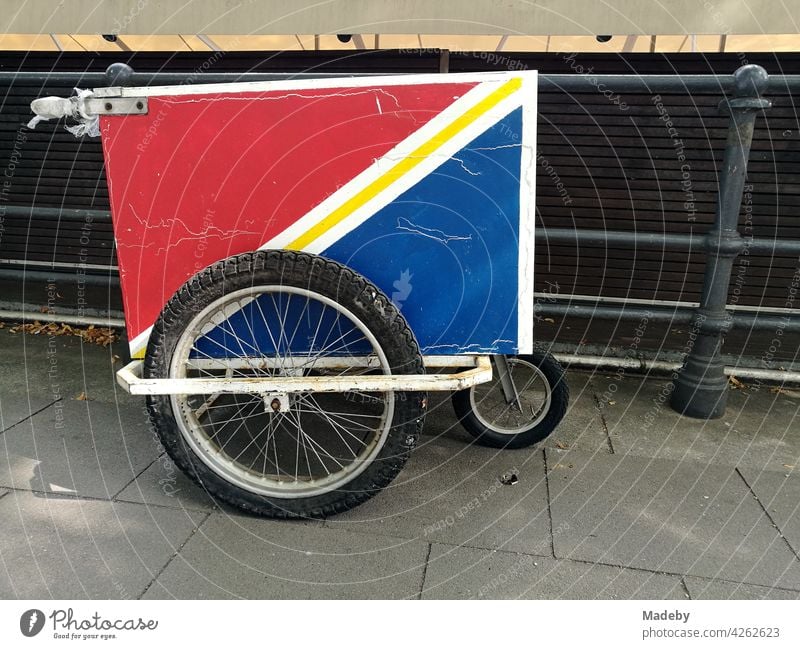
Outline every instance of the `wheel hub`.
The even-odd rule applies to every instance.
[[[292,401],[288,393],[265,392],[260,394],[260,395],[264,402],[266,412],[269,413],[288,412],[290,409]]]

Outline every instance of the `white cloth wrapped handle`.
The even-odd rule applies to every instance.
[[[67,130],[77,137],[85,135],[100,136],[98,116],[88,113],[86,107],[86,99],[92,96],[92,91],[75,89],[77,95],[67,98],[53,96],[35,99],[31,104],[31,109],[36,115],[28,124],[28,128],[34,129],[39,122],[53,119],[68,118],[79,121],[77,125],[66,126]]]

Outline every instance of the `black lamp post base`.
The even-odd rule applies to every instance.
[[[693,379],[681,373],[674,382],[674,388],[671,395],[670,404],[675,411],[685,416],[701,419],[718,419],[724,415],[727,403],[729,390],[727,377],[723,375],[722,379],[705,377],[700,379]]]

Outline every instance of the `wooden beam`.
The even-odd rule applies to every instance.
[[[639,0],[578,0],[566,3],[561,0],[509,0],[505,2],[464,2],[460,0],[440,0],[434,4],[424,0],[398,0],[382,3],[371,0],[272,0],[232,3],[221,13],[219,0],[152,0],[148,2],[125,0],[69,0],[3,0],[3,11],[0,15],[0,33],[33,34],[47,33],[182,34],[279,34],[396,33],[493,35],[690,34],[782,34],[791,29],[800,10],[800,0],[730,0],[714,3],[703,3],[696,0],[672,0],[668,3],[643,2]]]

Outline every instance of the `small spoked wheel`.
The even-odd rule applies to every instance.
[[[145,363],[145,376],[178,378],[307,377],[354,376],[424,372],[418,345],[402,316],[381,291],[353,271],[322,257],[287,251],[262,251],[225,259],[193,277],[167,304],[152,332]],[[345,392],[227,393],[157,396],[147,399],[151,419],[170,455],[184,471],[210,493],[228,503],[259,514],[280,517],[320,517],[350,509],[386,486],[399,473],[416,441],[424,415],[424,395],[415,393],[349,391]]]
[[[455,412],[462,426],[481,443],[495,448],[522,448],[542,441],[554,430],[563,418],[569,401],[569,393],[563,370],[557,361],[548,352],[536,351],[529,355],[493,357],[493,377],[491,381],[453,394],[452,400]]]

